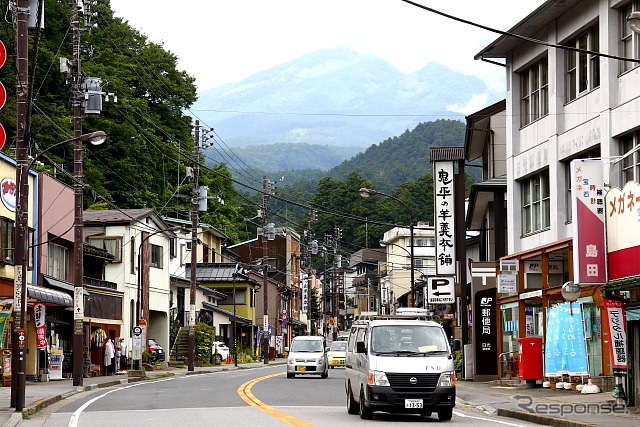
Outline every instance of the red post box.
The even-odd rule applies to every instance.
[[[535,380],[543,379],[543,360],[542,337],[527,337],[525,338],[519,338],[518,340],[520,344],[519,359],[519,378],[526,380],[533,380],[535,385]]]

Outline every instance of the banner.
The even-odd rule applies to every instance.
[[[48,345],[47,341],[46,320],[46,305],[39,303],[33,305],[35,321],[36,329],[36,343],[38,349],[45,349]]]
[[[547,309],[547,328],[544,357],[545,367],[545,376],[553,377],[564,374],[580,376],[589,375],[588,362],[584,332],[582,304],[578,303],[563,303]]]
[[[307,274],[303,275],[302,284],[302,299],[301,312],[302,314],[306,314],[308,312],[309,308],[309,280]]]
[[[0,347],[3,342],[4,333],[7,323],[8,319],[12,312],[13,306],[13,300],[9,299],[0,300]]]
[[[607,253],[605,241],[605,216],[604,185],[602,162],[589,159],[576,159],[571,162],[571,177],[573,240],[574,282],[578,284],[601,284],[607,282]]]
[[[604,305],[607,315],[607,319],[609,327],[610,339],[610,349],[612,370],[614,375],[625,375],[627,370],[627,354],[626,331],[626,317],[623,303],[619,301],[604,299]]]

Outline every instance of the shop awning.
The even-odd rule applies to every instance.
[[[75,285],[58,279],[53,278],[49,276],[43,275],[43,280],[47,286],[61,290],[66,291],[73,295]],[[83,289],[83,296],[89,296],[89,293]]]
[[[46,288],[35,285],[27,285],[27,293],[28,297],[33,298],[39,301],[44,302],[52,303],[72,307],[73,305],[73,298],[67,293]]]

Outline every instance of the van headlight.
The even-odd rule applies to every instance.
[[[321,357],[317,359],[316,363],[319,365],[323,365],[324,363],[324,357]]]
[[[289,364],[293,365],[294,363],[294,358],[290,357],[288,357],[288,364]]]
[[[455,372],[450,371],[441,372],[437,387],[447,387],[454,386],[456,381]]]
[[[381,371],[369,371],[368,378],[368,384],[370,385],[383,386],[390,386],[390,384],[387,378],[385,373]]]

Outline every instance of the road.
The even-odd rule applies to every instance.
[[[346,411],[343,368],[331,370],[328,379],[309,377],[286,378],[284,366],[269,366],[263,368],[227,371],[210,374],[166,378],[135,383],[124,386],[78,394],[55,404],[22,423],[23,427],[86,427],[99,425],[152,426],[183,426],[206,425],[235,426],[278,426],[291,425],[304,427],[317,426],[329,426],[333,427],[372,424],[379,426],[394,426],[417,422],[438,423],[436,415],[428,418],[411,415],[376,414],[373,420],[363,421],[356,415],[348,415]],[[476,408],[460,405],[455,408],[453,419],[446,425],[465,425],[469,426],[494,425],[524,426],[533,424],[503,418],[484,413]]]

